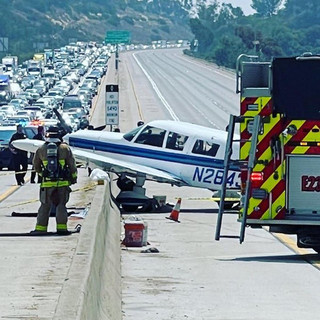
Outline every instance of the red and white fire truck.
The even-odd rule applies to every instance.
[[[238,116],[231,115],[228,130],[228,138],[225,159],[225,169],[224,186],[226,186],[227,171],[231,163],[232,145],[240,142],[240,152],[238,164],[241,168],[241,207],[239,218],[241,223],[240,244],[244,239],[246,226],[257,227],[267,226],[271,232],[297,235],[297,247],[311,248],[320,253],[320,56],[306,54],[296,57],[275,58],[271,63],[248,61],[248,56],[242,54],[237,61],[237,92],[241,94],[240,112]],[[222,222],[225,188],[223,188],[216,230],[216,240],[219,240]],[[240,141],[235,141],[233,135],[236,127],[240,128]]]

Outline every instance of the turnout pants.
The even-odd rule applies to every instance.
[[[28,166],[28,157],[20,154],[16,154],[18,155],[14,155],[13,159],[14,163],[14,167],[16,180],[18,184],[23,183],[24,183],[24,178],[26,174]]]
[[[48,222],[49,220],[50,210],[52,205],[56,206],[56,215],[57,231],[62,231],[67,230],[67,223],[68,217],[67,213],[66,204],[68,201],[71,190],[69,186],[65,187],[40,188],[40,200],[41,204],[39,210],[38,208],[37,223],[36,230],[43,231],[47,231]]]

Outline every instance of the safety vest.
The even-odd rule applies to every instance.
[[[67,171],[65,160],[61,159],[62,160],[58,160],[59,164],[58,174],[57,178],[53,179],[49,177],[46,176],[46,171],[48,167],[48,160],[42,160],[43,167],[44,169],[42,173],[41,172],[42,180],[41,187],[47,188],[54,187],[59,187],[70,186],[71,184],[70,180],[71,176],[69,176],[68,169]],[[73,178],[74,174],[72,174]],[[75,176],[76,178],[76,173]]]

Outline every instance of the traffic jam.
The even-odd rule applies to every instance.
[[[33,139],[39,126],[43,126],[45,131],[51,126],[56,126],[60,127],[62,134],[68,133],[87,128],[89,124],[90,111],[93,105],[102,77],[107,73],[107,63],[112,51],[110,46],[105,46],[92,42],[76,42],[57,49],[46,49],[41,53],[35,53],[32,59],[23,62],[19,65],[17,56],[3,56],[0,67],[0,169],[14,170],[14,166],[9,144],[11,137],[16,131],[17,125],[21,124],[23,132],[28,139]]]

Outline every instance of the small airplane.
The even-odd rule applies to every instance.
[[[140,207],[150,203],[150,199],[145,196],[144,182],[150,180],[177,186],[188,186],[208,189],[212,191],[220,190],[224,171],[224,160],[227,132],[189,123],[169,120],[156,120],[137,127],[127,133],[87,130],[81,130],[65,135],[63,139],[71,148],[76,159],[91,169],[98,168],[108,172],[114,172],[118,177],[117,184],[121,191],[117,198],[117,200],[125,211],[134,211]],[[232,165],[228,173],[227,185],[228,189],[240,189],[240,168]],[[34,152],[44,142],[40,141],[24,139],[15,141],[13,146],[27,151]],[[238,155],[238,146],[234,145],[234,154]]]

